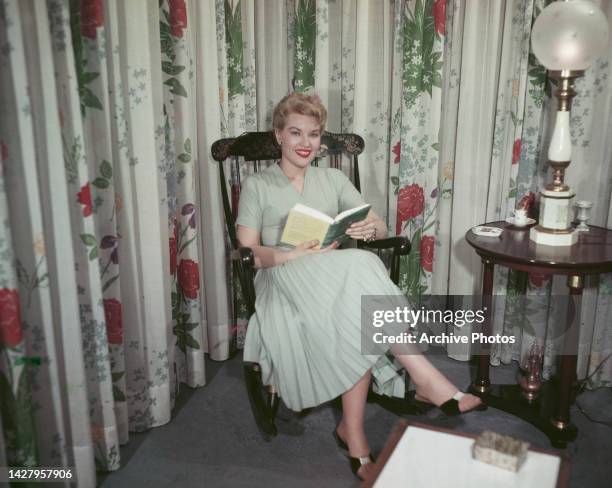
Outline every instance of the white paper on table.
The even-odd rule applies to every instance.
[[[471,450],[475,439],[417,427],[409,426],[405,431],[375,483],[373,488],[393,488],[397,487],[424,488],[449,487],[458,488],[489,488],[493,486],[497,488],[555,488],[561,459],[552,455],[529,451],[526,460],[517,473],[509,471],[473,459]]]

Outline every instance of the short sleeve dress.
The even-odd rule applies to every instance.
[[[400,365],[386,354],[376,355],[361,354],[361,295],[401,295],[401,291],[390,279],[387,271],[377,255],[365,250],[345,249],[301,257],[277,266],[258,270],[255,277],[256,310],[249,321],[244,350],[244,361],[260,363],[263,382],[274,386],[287,406],[296,411],[315,406],[332,399],[347,391],[372,367],[376,391],[391,396],[404,396],[404,377]],[[237,224],[259,230],[263,246],[280,247],[280,237],[289,211],[297,202],[315,208],[331,216],[364,203],[362,197],[349,180],[339,169],[310,167],[306,171],[302,195],[297,191],[277,163],[245,179],[240,197]]]

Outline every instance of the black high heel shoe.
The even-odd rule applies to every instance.
[[[335,427],[332,434],[337,445],[340,449],[344,451],[348,459],[350,464],[351,470],[355,476],[362,480],[364,479],[356,473],[362,466],[376,462],[370,453],[367,457],[354,457],[350,456],[348,446],[344,440],[340,438]]]

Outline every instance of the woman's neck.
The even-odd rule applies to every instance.
[[[282,159],[279,161],[279,166],[288,179],[292,181],[295,180],[300,180],[304,178],[307,168],[308,167],[300,168]]]

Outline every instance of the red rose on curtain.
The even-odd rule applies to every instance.
[[[185,1],[183,0],[169,0],[169,11],[170,29],[172,36],[177,37],[183,37],[183,31],[187,26],[187,15]]]
[[[197,298],[197,292],[200,286],[199,281],[199,273],[198,264],[192,260],[186,259],[188,260],[181,260],[178,269],[178,280],[181,288],[185,296],[193,299]]]
[[[424,198],[423,189],[417,184],[412,184],[400,189],[398,195],[397,209],[396,232],[398,236],[401,232],[402,221],[403,222],[415,217],[424,211]]]
[[[539,288],[543,286],[551,277],[551,275],[547,274],[543,274],[529,273],[528,275],[529,281],[533,286]]]
[[[108,340],[109,343],[117,345],[121,344],[123,340],[122,317],[122,304],[116,299],[112,298],[103,300]]]
[[[172,235],[169,239],[170,257],[170,274],[173,275],[176,273],[177,265],[177,255],[178,233],[177,220],[175,217],[173,220],[173,231]]]
[[[512,165],[517,164],[520,159],[521,147],[521,139],[516,139],[513,145],[512,158]]]
[[[434,26],[437,33],[442,36],[445,34],[445,8],[446,0],[436,0],[433,6]]]
[[[171,237],[169,240],[170,267],[170,274],[173,275],[175,274],[177,265],[177,242],[175,237]]]
[[[395,155],[394,162],[394,164],[398,164],[400,162],[401,150],[401,143],[399,140],[394,146],[392,149],[392,151]]]
[[[80,20],[81,26],[81,34],[91,39],[96,39],[96,29],[102,26],[104,17],[103,14],[103,9],[102,0],[81,0],[81,16]]]
[[[78,203],[85,205],[82,210],[82,214],[85,218],[92,214],[92,203],[90,187],[89,183],[86,183],[81,189],[77,195],[77,199]]]
[[[22,336],[21,321],[19,307],[19,299],[17,290],[2,288],[0,291],[0,342],[12,347],[17,346],[22,340]]]
[[[400,189],[398,196],[397,211],[400,216],[402,221],[405,221],[415,217],[422,213],[424,208],[424,196],[423,189],[417,184],[413,184]]]
[[[434,236],[423,236],[420,242],[420,260],[422,268],[426,271],[432,272],[433,268],[434,249],[435,241]]]

